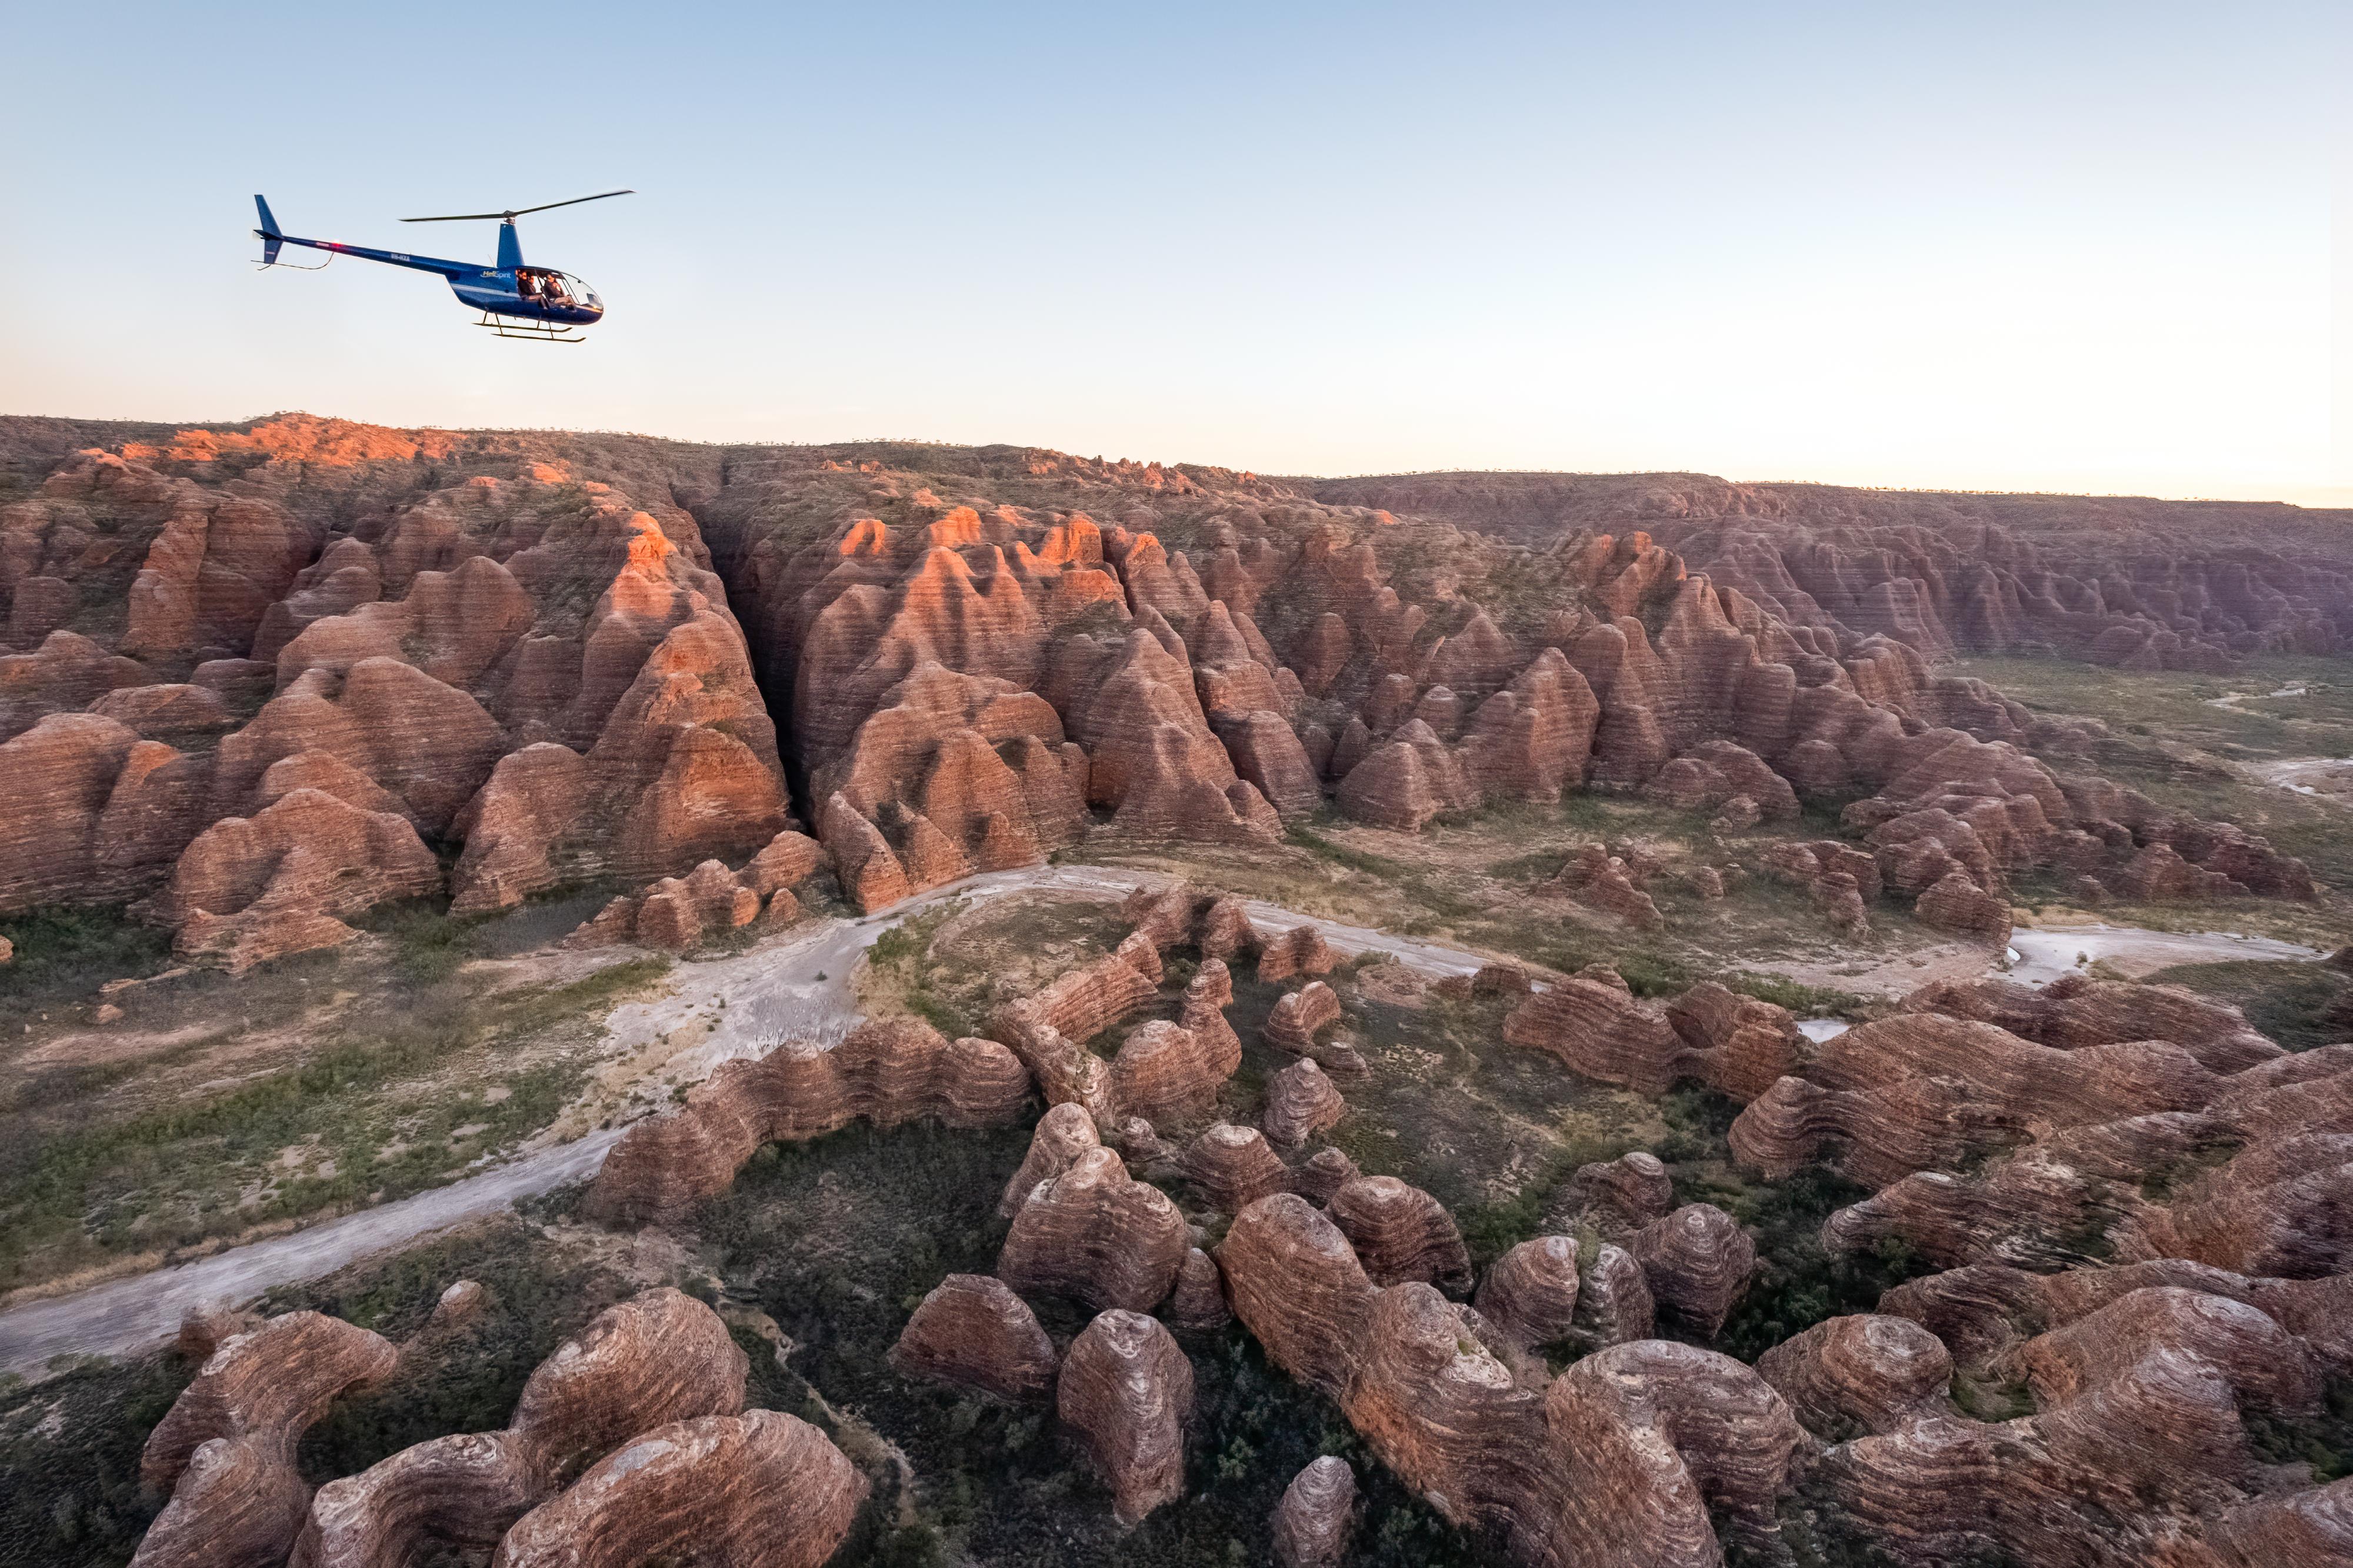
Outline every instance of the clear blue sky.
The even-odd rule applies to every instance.
[[[10,86],[0,99],[0,411],[197,420],[298,407],[393,423],[613,428],[725,440],[919,437],[1329,474],[1430,468],[1696,468],[1738,478],[2353,500],[2353,226],[2345,202],[2353,6],[2332,5],[1204,6],[337,5],[12,5],[0,26]],[[588,277],[611,310],[582,348],[490,342],[437,279],[346,260],[313,275],[254,271],[249,194],[262,190],[290,233],[487,257],[494,225],[402,227],[398,216],[546,202],[622,184],[639,195],[522,220],[526,256]]]

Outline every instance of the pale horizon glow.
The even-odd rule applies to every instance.
[[[294,409],[396,426],[617,430],[711,442],[923,438],[1323,476],[1458,469],[1706,472],[1736,480],[2353,503],[2353,160],[2343,99],[2353,24],[2342,5],[1974,7],[1490,6],[1443,17],[1409,8],[1210,5],[1143,18],[1101,7],[464,7],[436,3],[346,16],[334,7],[121,5],[100,29],[63,7],[12,17],[0,238],[0,412],[197,423]],[[435,278],[345,259],[314,275],[255,270],[251,193],[265,192],[288,232],[448,256],[490,255],[495,224],[403,226],[401,216],[533,205],[626,184],[640,195],[522,219],[525,256],[589,279],[611,310],[578,348],[495,342]]]

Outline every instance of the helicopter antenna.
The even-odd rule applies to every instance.
[[[636,193],[632,190],[624,189],[520,209],[489,213],[415,217],[400,219],[406,223],[449,221],[499,220],[510,221],[521,216],[558,207]]]

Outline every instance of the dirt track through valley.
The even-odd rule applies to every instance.
[[[623,1128],[607,1124],[565,1142],[549,1142],[455,1184],[173,1267],[0,1311],[0,1372],[37,1379],[58,1358],[137,1354],[170,1340],[188,1309],[248,1303],[272,1287],[321,1278],[351,1264],[594,1175]],[[697,1044],[663,1058],[663,1077],[680,1083],[696,1083],[727,1059],[760,1053],[790,1037],[837,1043],[859,1020],[850,978],[859,956],[894,925],[955,900],[978,900],[1034,889],[1113,900],[1168,878],[1116,868],[1060,866],[985,874],[935,889],[875,916],[829,920],[726,959],[680,966],[662,998],[618,1006],[606,1023],[608,1045],[624,1057],[700,1018],[708,1031]],[[1377,949],[1433,976],[1473,973],[1486,960],[1469,952],[1248,900],[1249,916],[1268,935],[1312,922],[1335,950],[1348,955]],[[2306,950],[2277,953],[2248,949],[2249,939],[2224,939],[2231,957],[2306,956]],[[2052,937],[2073,942],[2082,933],[2052,932]]]

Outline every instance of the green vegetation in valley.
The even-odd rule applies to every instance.
[[[2290,1050],[2299,1051],[2353,1039],[2353,973],[2329,963],[2242,961],[2179,965],[2147,975],[2149,983],[2181,985],[2240,1008],[2252,1026]]]

